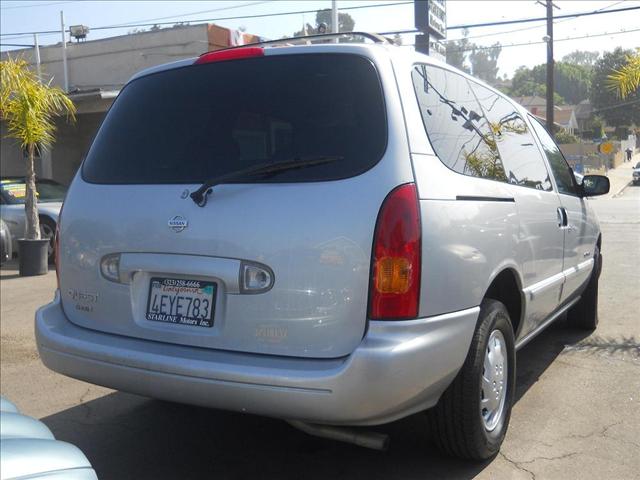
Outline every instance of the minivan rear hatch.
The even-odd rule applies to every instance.
[[[60,282],[64,309],[71,321],[88,328],[157,341],[248,352],[311,357],[337,357],[349,354],[362,339],[366,326],[371,245],[377,214],[385,195],[400,182],[407,181],[407,169],[394,166],[389,156],[398,156],[403,142],[389,143],[385,90],[375,62],[361,54],[320,52],[303,54],[275,54],[246,59],[189,65],[140,76],[125,87],[108,114],[69,193],[61,221],[60,252]],[[189,197],[204,181],[265,164],[296,161],[310,163],[269,173],[240,175],[213,187],[205,206],[199,206]],[[315,158],[329,158],[327,162],[307,162]]]

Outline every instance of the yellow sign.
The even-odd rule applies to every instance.
[[[613,152],[613,146],[612,142],[605,142],[600,145],[600,152],[605,154],[609,154]]]

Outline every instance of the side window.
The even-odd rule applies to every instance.
[[[535,142],[533,135],[525,121],[511,102],[498,94],[478,84],[471,82],[474,92],[493,133],[504,167],[508,182],[513,184],[546,191],[552,191],[552,184],[543,158]]]
[[[573,174],[560,149],[541,123],[534,117],[529,116],[531,123],[540,141],[549,163],[551,170],[556,182],[559,193],[573,195],[577,195]]]
[[[412,79],[424,126],[435,153],[444,164],[454,171],[467,175],[506,182],[507,178],[490,124],[484,116],[467,80],[462,76],[440,68],[423,65],[417,65],[412,72]]]

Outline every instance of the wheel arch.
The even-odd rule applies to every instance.
[[[513,266],[506,266],[494,273],[482,299],[489,298],[502,302],[508,310],[512,324],[515,338],[517,338],[521,327],[524,316],[525,302],[520,275],[517,269]]]

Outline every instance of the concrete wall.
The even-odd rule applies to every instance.
[[[121,36],[98,40],[67,44],[67,55],[70,92],[76,88],[84,89],[122,85],[135,73],[146,68],[180,59],[197,56],[209,50],[208,24],[201,24]],[[59,45],[40,47],[41,63],[44,75],[52,77],[54,85],[63,86],[62,49]],[[33,64],[33,48],[11,51],[12,56],[20,55]]]
[[[52,160],[53,178],[58,181],[64,184],[69,184],[73,178],[82,160],[86,154],[96,133],[106,114],[105,112],[78,115],[76,124],[70,124],[59,121],[58,125],[57,138],[55,147],[52,151]]]
[[[51,178],[64,184],[69,184],[73,178],[97,131],[106,113],[101,113],[78,114],[76,124],[68,124],[62,118],[57,121],[56,141],[50,151],[45,154],[41,160],[36,162],[36,175],[42,178]],[[0,176],[25,176],[26,166],[21,151],[17,143],[13,139],[5,138],[6,131],[3,123],[2,130]]]
[[[7,137],[6,125],[3,122],[0,126],[0,176],[24,176],[26,171],[26,162],[18,141],[12,138]],[[40,157],[35,158],[35,169],[37,177],[46,178],[52,178],[52,172],[50,166],[51,152],[47,151],[42,151]]]
[[[0,176],[22,176],[25,172],[25,167],[23,157],[17,140],[12,139],[7,137],[7,130],[4,121],[0,126]]]

